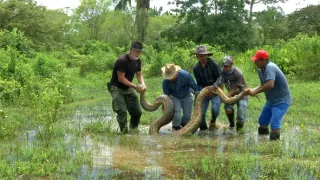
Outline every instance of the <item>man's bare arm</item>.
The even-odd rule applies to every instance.
[[[137,71],[139,72],[136,72],[137,79],[139,83],[140,84],[144,85],[145,83],[144,84],[144,79],[142,74],[141,71]]]
[[[117,71],[118,78],[119,82],[120,82],[125,85],[129,87],[136,88],[136,85],[132,83],[125,78],[125,73],[123,72]]]
[[[274,87],[274,80],[269,80],[263,85],[261,85],[255,88],[251,89],[250,90],[250,94],[251,96],[255,96],[257,94],[268,91]]]

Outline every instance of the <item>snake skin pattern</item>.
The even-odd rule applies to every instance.
[[[161,95],[156,98],[153,102],[149,103],[146,101],[145,92],[145,91],[140,93],[140,103],[143,109],[151,112],[157,110],[162,104],[162,109],[163,113],[161,117],[153,121],[151,125],[150,126],[149,133],[150,135],[159,134],[159,132],[160,128],[170,123],[174,115],[175,110],[173,101],[169,96],[165,95]]]
[[[219,88],[215,88],[211,89],[207,87],[200,91],[195,103],[194,113],[189,123],[178,131],[173,132],[172,136],[182,136],[194,134],[197,130],[200,125],[201,121],[201,113],[204,97],[212,95],[216,95],[220,97],[222,102],[230,104],[236,103],[238,101],[244,96],[248,94],[248,90],[244,90],[244,91],[237,95],[232,97],[228,97],[224,94],[223,90]],[[161,95],[157,97],[155,101],[148,103],[145,96],[145,91],[140,93],[140,103],[143,109],[151,112],[157,110],[162,104],[163,115],[157,119],[150,125],[149,134],[153,135],[158,134],[161,127],[170,123],[174,115],[175,110],[174,108],[174,104],[172,100],[169,96],[165,95]]]
[[[219,96],[222,102],[224,103],[231,104],[235,103],[240,100],[243,96],[247,95],[248,91],[249,90],[246,90],[235,96],[231,97],[227,97],[224,93],[221,88],[216,88],[212,91],[207,87],[203,89],[202,90],[196,100],[195,105],[194,112],[192,117],[189,123],[178,131],[173,132],[172,136],[183,136],[190,135],[195,133],[199,127],[201,122],[201,112],[203,104],[203,100],[204,100],[206,96],[215,95]]]

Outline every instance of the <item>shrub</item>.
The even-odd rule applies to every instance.
[[[20,90],[21,86],[17,81],[13,80],[0,80],[0,105],[5,106],[7,106],[15,104],[16,100],[19,96],[20,94]]]
[[[4,48],[11,47],[18,50],[19,52],[28,54],[32,49],[33,44],[31,40],[30,40],[24,36],[23,32],[19,31],[18,29],[14,28],[11,32],[6,30],[4,30],[0,31],[0,48]]]
[[[92,55],[82,56],[82,60],[80,64],[80,76],[84,77],[85,76],[89,73],[103,72],[108,71],[112,71],[112,69],[116,60],[117,60],[117,56],[111,51],[111,52],[98,51],[91,54]]]
[[[316,81],[320,79],[319,73],[320,69],[320,65],[319,61],[320,57],[320,39],[318,35],[311,37],[306,36],[308,35],[302,35],[300,34],[294,38],[287,41],[288,42],[281,41],[276,44],[272,46],[267,45],[262,47],[246,51],[247,52],[236,55],[235,62],[239,61],[240,63],[245,65],[245,69],[255,69],[249,59],[255,54],[256,50],[261,49],[268,51],[271,61],[276,63],[279,67],[285,74],[289,74],[293,75],[298,79],[310,81]]]

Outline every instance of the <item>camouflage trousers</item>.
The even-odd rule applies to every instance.
[[[138,97],[135,92],[133,88],[123,89],[118,88],[115,86],[111,85],[109,91],[111,93],[112,97],[112,107],[114,112],[117,113],[117,120],[119,124],[120,130],[121,132],[126,129],[127,129],[127,113],[128,111],[131,117],[130,122],[130,129],[133,129],[138,127],[142,113]]]

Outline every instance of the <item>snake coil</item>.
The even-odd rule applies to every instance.
[[[195,133],[200,125],[201,121],[201,112],[203,104],[203,101],[206,96],[215,95],[219,96],[222,102],[229,104],[233,104],[240,100],[244,96],[248,94],[248,90],[247,89],[243,91],[239,94],[232,97],[229,97],[224,94],[223,90],[219,88],[209,89],[209,87],[205,87],[207,88],[202,89],[199,94],[196,100],[195,105],[194,111],[191,119],[187,125],[177,131],[173,132],[172,136],[183,136],[193,134]],[[169,96],[165,95],[161,95],[157,97],[155,101],[148,103],[145,96],[145,91],[140,94],[140,103],[143,109],[147,111],[154,111],[158,109],[161,104],[162,106],[163,115],[157,119],[150,125],[149,134],[158,134],[161,127],[171,122],[175,112],[173,100]]]

